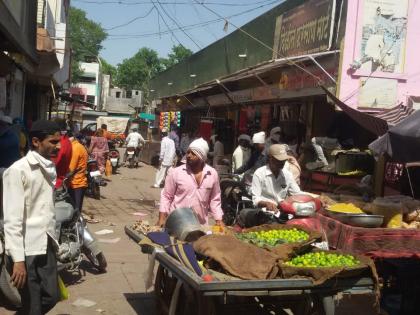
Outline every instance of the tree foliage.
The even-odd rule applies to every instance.
[[[124,59],[122,63],[118,65],[117,75],[115,83],[119,86],[128,89],[137,89],[146,90],[149,80],[155,75],[163,70],[163,66],[162,61],[155,50],[149,48],[143,47],[132,57],[127,59]]]
[[[110,64],[104,59],[101,57],[100,56],[101,66],[102,67],[101,69],[103,74],[105,74],[110,75],[112,79],[116,78],[117,72],[117,68],[114,66]]]
[[[175,45],[172,47],[172,51],[168,54],[168,58],[167,59],[163,59],[163,63],[166,69],[167,69],[187,58],[193,54],[193,52],[189,49],[180,44],[181,45]]]
[[[86,12],[80,9],[70,7],[69,16],[69,32],[72,51],[72,81],[77,82],[81,74],[79,63],[84,61],[88,58],[94,58],[98,56],[99,52],[102,48],[102,42],[106,39],[107,35],[101,25],[91,20],[86,17]]]

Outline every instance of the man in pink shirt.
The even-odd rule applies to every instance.
[[[208,216],[209,211],[215,220],[217,225],[223,225],[222,221],[223,213],[221,206],[221,197],[218,174],[215,169],[206,164],[207,155],[209,150],[208,143],[201,138],[193,141],[190,145],[186,155],[186,164],[171,170],[168,175],[165,181],[165,186],[161,194],[159,217],[157,225],[162,226],[165,222],[168,215],[174,210],[180,208],[192,208],[197,215],[200,224],[208,224]]]

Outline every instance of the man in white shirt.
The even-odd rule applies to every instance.
[[[243,226],[248,227],[265,223],[260,209],[264,208],[276,214],[280,211],[279,203],[287,197],[293,195],[301,193],[301,189],[296,182],[292,173],[285,168],[285,164],[290,157],[287,153],[287,147],[284,145],[276,144],[269,147],[269,157],[267,165],[257,169],[254,174],[251,188],[253,205],[258,209],[245,209],[241,211],[238,222]]]
[[[160,166],[157,172],[156,176],[155,183],[152,187],[156,188],[160,188],[160,186],[165,179],[168,169],[173,165],[176,154],[175,142],[168,137],[168,133],[166,129],[163,129],[162,132],[163,139],[161,140],[160,159],[159,157],[160,162]]]
[[[131,133],[127,136],[126,140],[127,148],[134,148],[135,150],[135,160],[137,163],[139,158],[141,147],[145,142],[145,141],[141,134],[139,133],[137,128],[133,128]],[[127,156],[128,154],[126,149],[126,151],[124,155],[124,163],[126,162]]]
[[[238,141],[238,146],[235,150],[232,156],[232,171],[233,173],[238,169],[244,165],[246,165],[249,160],[251,156],[251,137],[245,134],[243,134],[239,136]]]
[[[14,285],[21,290],[23,313],[33,315],[45,314],[55,306],[59,299],[56,256],[55,251],[57,242],[55,230],[54,186],[56,179],[56,169],[50,158],[58,153],[60,146],[60,128],[55,122],[41,120],[34,123],[29,134],[29,138],[32,149],[22,158],[9,167],[3,174],[3,204],[5,241],[6,253],[13,263],[11,279]]]

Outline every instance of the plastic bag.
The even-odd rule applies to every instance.
[[[69,298],[69,294],[68,290],[65,285],[60,276],[58,276],[58,282],[60,297],[60,301],[63,301],[68,299]]]
[[[108,178],[109,175],[110,177],[112,173],[112,167],[111,163],[109,159],[106,160],[105,170],[105,174]]]

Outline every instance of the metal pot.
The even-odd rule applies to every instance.
[[[193,209],[189,208],[179,208],[170,213],[166,221],[165,226],[166,231],[172,236],[173,236],[180,240],[190,242],[196,240],[205,234]]]

